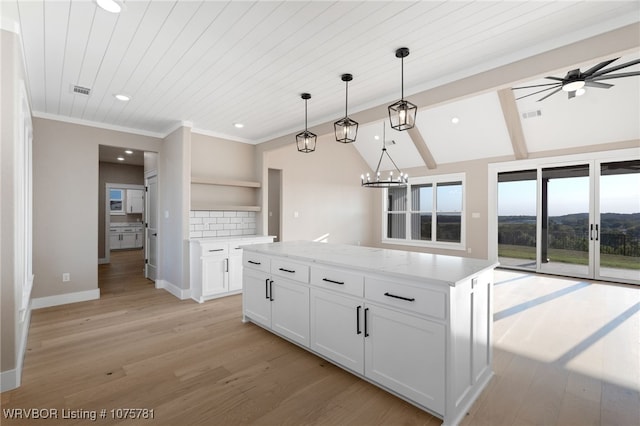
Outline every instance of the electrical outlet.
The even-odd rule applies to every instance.
[[[65,282],[69,282],[70,280],[70,273],[63,273],[62,276],[62,281]]]

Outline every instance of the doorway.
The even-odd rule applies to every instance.
[[[590,160],[542,165],[532,169],[497,172],[497,255],[502,267],[535,271],[543,273],[640,284],[640,160],[619,158]]]
[[[275,237],[275,241],[281,241],[281,208],[282,174],[282,170],[268,168],[268,235]]]

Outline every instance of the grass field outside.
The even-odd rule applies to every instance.
[[[557,249],[549,249],[547,254],[550,261],[554,262],[584,265],[588,265],[588,252],[580,251]],[[612,268],[625,269],[640,270],[640,257],[605,254],[600,254],[600,266]],[[498,257],[532,260],[536,261],[536,247],[499,244],[498,251]]]

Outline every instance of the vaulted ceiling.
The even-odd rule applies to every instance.
[[[309,125],[323,128],[344,115],[344,85],[339,76],[347,71],[355,76],[349,87],[349,113],[359,115],[377,108],[381,111],[400,97],[400,60],[394,57],[395,48],[406,46],[412,50],[404,65],[405,95],[420,100],[422,94],[583,40],[640,23],[639,1],[507,1],[338,2],[276,1],[263,2],[185,1],[127,1],[121,14],[106,13],[92,1],[45,1],[1,0],[3,21],[14,20],[21,29],[33,115],[134,131],[161,136],[180,122],[191,122],[195,131],[249,143],[259,143],[285,137],[303,129],[304,105],[299,93],[310,92]],[[514,154],[519,147],[530,152],[640,138],[640,77],[617,79],[611,89],[589,89],[584,96],[569,100],[561,92],[539,103],[536,96],[514,101],[505,93],[512,86],[540,83],[546,75],[563,76],[572,67],[588,67],[603,59],[601,51],[569,65],[560,60],[556,64],[503,79],[501,86],[453,97],[444,102],[420,106],[414,133],[387,131],[387,139],[395,139],[394,155],[402,168]],[[356,147],[373,169],[378,160],[380,143],[373,138],[382,130],[382,114],[373,114],[374,119],[362,122]],[[608,46],[611,57],[623,56],[617,63],[640,58],[640,40],[634,40],[631,47]],[[515,112],[524,138],[515,142],[509,128]],[[88,96],[72,92],[75,84],[92,90]],[[117,101],[113,95],[121,93],[131,96],[130,102]],[[624,71],[638,71],[637,65]]]

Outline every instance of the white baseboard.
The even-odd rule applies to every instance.
[[[28,306],[24,322],[21,329],[21,334],[19,337],[19,345],[17,353],[17,364],[15,369],[0,372],[0,392],[3,392],[18,388],[21,383],[21,375],[23,367],[24,356],[26,351],[28,334],[31,316],[31,308]]]
[[[98,260],[98,264],[105,264],[109,263],[109,260],[106,258],[99,258]]]
[[[155,281],[155,288],[159,289],[163,289],[170,293],[176,297],[181,300],[185,300],[190,298],[190,289],[183,289],[165,280],[159,279]]]
[[[32,298],[32,309],[36,309],[67,304],[99,299],[100,297],[100,293],[99,289],[92,289],[94,290],[89,290],[44,297],[36,298]]]

